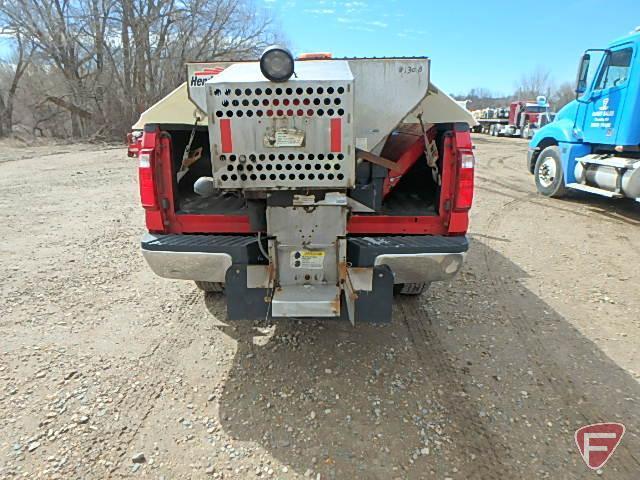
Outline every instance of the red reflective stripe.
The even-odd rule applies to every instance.
[[[223,67],[218,67],[214,68],[206,68],[202,71],[194,72],[194,75],[198,76],[215,75],[216,75],[220,73],[225,70],[224,69]]]
[[[342,120],[339,118],[332,118],[330,125],[330,140],[331,146],[330,148],[331,152],[341,152],[342,148]]]
[[[230,119],[220,119],[221,143],[221,149],[223,153],[231,153],[233,150],[232,141],[231,126]]]

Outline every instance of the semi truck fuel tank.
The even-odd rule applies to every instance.
[[[640,198],[640,160],[627,158],[597,155],[590,155],[578,159],[574,172],[576,180],[578,183],[596,187],[605,190],[613,192],[620,192],[626,197],[635,199]]]

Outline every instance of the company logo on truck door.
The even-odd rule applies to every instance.
[[[215,67],[213,68],[206,68],[201,71],[194,72],[190,79],[190,86],[195,87],[204,86],[206,82],[216,75],[222,72],[226,68],[222,67]]]
[[[605,97],[602,101],[602,105],[592,112],[592,121],[590,126],[593,128],[612,128],[612,124],[613,118],[616,114],[615,110],[610,109],[609,102],[610,104],[610,99]]]

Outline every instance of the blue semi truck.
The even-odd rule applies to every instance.
[[[542,194],[551,197],[561,197],[570,190],[578,190],[613,198],[631,198],[640,201],[640,26],[636,31],[612,43],[605,49],[589,49],[583,55],[579,66],[576,89],[576,99],[558,112],[555,121],[541,128],[534,136],[529,145],[526,168],[534,175],[537,189]]]

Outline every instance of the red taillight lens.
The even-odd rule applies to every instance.
[[[146,208],[156,208],[157,204],[153,171],[153,150],[142,150],[139,155],[139,179],[140,195],[142,206]]]
[[[473,154],[469,152],[460,154],[460,162],[458,176],[457,189],[455,201],[455,210],[469,210],[472,206],[474,186],[474,175],[475,159]]]
[[[127,152],[128,157],[137,157],[141,146],[141,134],[137,133],[128,133],[126,138],[127,138],[128,151]]]

